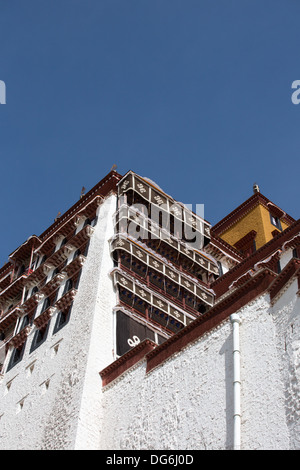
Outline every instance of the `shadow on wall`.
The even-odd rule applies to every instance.
[[[233,436],[234,432],[233,409],[234,409],[233,402],[233,336],[232,330],[219,352],[220,355],[224,355],[225,369],[225,391],[226,395],[225,399],[226,407],[225,414],[226,412],[226,440],[223,447],[227,450],[233,449]]]

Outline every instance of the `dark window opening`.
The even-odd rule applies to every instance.
[[[63,247],[67,242],[67,238],[64,238],[62,241],[59,249]]]
[[[54,327],[53,334],[54,334],[57,332],[67,324],[70,318],[70,316],[72,305],[71,305],[69,309],[62,311],[58,312],[56,322]]]
[[[218,266],[219,270],[219,275],[222,276],[223,274],[223,269],[222,265],[220,261],[217,261]]]
[[[51,279],[53,279],[59,272],[59,268],[58,267],[54,269],[52,274]]]
[[[278,260],[277,263],[277,273],[280,274],[281,272],[281,267],[280,260]]]
[[[13,349],[12,354],[8,365],[7,370],[8,371],[14,366],[22,360],[25,348],[26,341],[18,348],[14,348],[14,351]]]
[[[25,265],[23,264],[20,268],[19,272],[19,276],[21,276],[24,272],[25,274]]]
[[[41,312],[42,313],[49,308],[51,304],[50,302],[50,298],[48,296],[44,301]]]
[[[270,218],[271,224],[275,226],[278,230],[282,231],[282,227],[281,223],[280,218],[274,215],[273,216],[271,212],[270,214]]]
[[[39,289],[38,288],[36,285],[32,290],[31,295],[32,296],[37,293]]]
[[[45,341],[47,336],[48,331],[50,322],[47,325],[42,328],[37,329],[34,336],[31,347],[30,352],[30,353],[33,351]]]
[[[198,307],[198,312],[204,314],[207,310],[207,305],[203,304],[199,304]]]
[[[47,257],[47,255],[43,255],[40,263],[40,266],[46,261]]]
[[[26,315],[22,318],[20,328],[19,327],[19,332],[26,327],[29,323],[29,317],[30,316]]]
[[[75,259],[76,258],[81,254],[81,250],[79,249],[78,249],[74,252],[73,259],[74,261]]]
[[[73,282],[72,279],[68,279],[66,283],[64,288],[63,295],[64,295],[71,290],[73,286]]]
[[[116,355],[121,356],[132,348],[147,338],[155,342],[155,335],[153,331],[149,329],[146,325],[138,322],[129,316],[119,310],[116,314],[117,323],[116,328]]]

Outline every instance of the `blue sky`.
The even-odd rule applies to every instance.
[[[259,184],[262,193],[297,219],[299,194],[300,107],[291,102],[293,80],[300,80],[300,3],[295,0],[90,0],[0,0],[0,79],[6,83],[6,105],[0,105],[0,149],[1,167],[0,206],[1,210],[0,265],[7,261],[8,255],[32,234],[39,235],[51,224],[59,211],[63,212],[76,202],[84,185],[88,190],[110,171],[114,163],[121,175],[131,169],[152,179],[174,198],[187,204],[205,204],[205,219],[214,224],[250,196],[254,181]]]

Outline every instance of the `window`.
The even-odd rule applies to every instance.
[[[200,303],[197,308],[198,312],[204,314],[206,312],[208,308],[206,307],[208,306],[202,303]]]
[[[59,249],[63,247],[67,242],[67,238],[64,238],[61,243]]]
[[[8,365],[7,370],[8,371],[15,365],[22,360],[23,355],[24,353],[26,341],[18,348],[14,348],[11,355],[10,360]]]
[[[47,255],[43,255],[40,263],[40,266],[46,261],[47,257]]]
[[[279,259],[277,262],[277,273],[280,274],[281,272],[281,264]]]
[[[54,327],[53,334],[54,334],[57,332],[67,324],[70,318],[70,315],[72,306],[70,306],[70,308],[64,311],[60,311],[57,316],[56,322]]]
[[[50,323],[48,323],[45,327],[37,329],[34,335],[30,351],[30,353],[33,351],[45,341],[47,336],[48,328]]]
[[[219,275],[222,276],[223,274],[223,267],[220,261],[217,261],[219,271]]]
[[[22,265],[19,269],[19,274],[18,275],[20,276],[25,273],[25,266],[23,263]]]
[[[94,227],[95,227],[96,223],[97,225],[97,221],[98,217],[96,215],[91,221],[91,226]]]
[[[280,218],[274,215],[273,216],[271,212],[270,215],[271,224],[275,226],[278,230],[282,231],[282,228]]]
[[[64,289],[63,294],[64,295],[69,291],[71,290],[73,286],[73,282],[72,279],[68,279],[66,282]]]
[[[74,261],[75,259],[76,258],[81,254],[81,250],[79,249],[78,249],[74,252],[73,259]]]
[[[32,290],[31,295],[32,296],[37,293],[39,289],[38,288],[36,285]]]
[[[23,329],[29,324],[29,317],[30,316],[26,315],[20,320],[20,327],[18,331],[20,332]]]
[[[50,307],[50,299],[48,296],[44,301],[41,312],[42,313]]]
[[[27,288],[25,291],[24,298],[24,303],[27,299],[29,290]]]
[[[59,271],[58,267],[54,269],[52,273],[51,279],[52,279],[57,275]]]

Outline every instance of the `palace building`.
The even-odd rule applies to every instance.
[[[300,449],[300,410],[299,406],[300,346],[299,296],[300,288],[300,223],[261,193],[256,184],[247,200],[213,226],[196,210],[175,200],[150,179],[129,171],[123,176],[113,170],[39,235],[32,235],[8,257],[8,261],[0,270],[0,449],[56,450],[103,449],[109,450]]]

